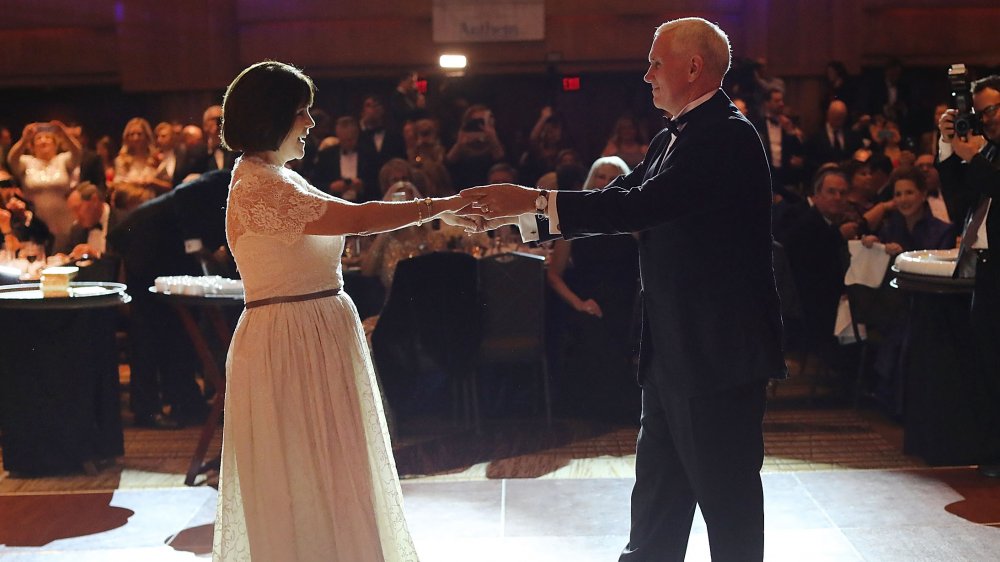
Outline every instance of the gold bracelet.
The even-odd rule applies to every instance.
[[[418,200],[414,202],[418,203],[417,204],[418,219],[416,223],[417,226],[422,226],[424,218],[423,216],[422,209],[423,206],[421,201]]]
[[[433,199],[430,197],[426,197],[421,201],[426,205],[427,209],[428,217],[434,217],[433,208]]]

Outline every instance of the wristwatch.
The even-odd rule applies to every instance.
[[[548,204],[548,190],[540,190],[539,194],[535,201],[535,207],[537,214],[545,214]]]

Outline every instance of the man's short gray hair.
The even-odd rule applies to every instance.
[[[706,68],[721,79],[728,72],[731,62],[731,45],[727,34],[717,25],[704,19],[695,17],[689,17],[672,20],[661,24],[654,33],[654,38],[668,31],[674,33],[679,45],[683,45],[694,54],[702,55]]]

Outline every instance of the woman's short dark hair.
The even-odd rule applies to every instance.
[[[297,111],[301,108],[312,105],[315,87],[311,79],[300,70],[287,64],[274,61],[264,61],[248,67],[239,74],[228,87],[223,100],[222,143],[229,150],[246,152],[267,151],[277,150],[293,125]]]
[[[893,171],[889,178],[888,184],[892,193],[895,193],[895,185],[898,181],[905,180],[911,181],[920,192],[925,193],[927,189],[925,178],[916,168],[908,167],[900,167]]]

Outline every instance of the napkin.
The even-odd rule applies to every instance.
[[[844,280],[845,285],[861,284],[874,288],[880,287],[888,267],[891,256],[886,253],[884,244],[876,243],[870,248],[865,248],[860,240],[850,240],[847,245],[851,256],[850,265]]]

